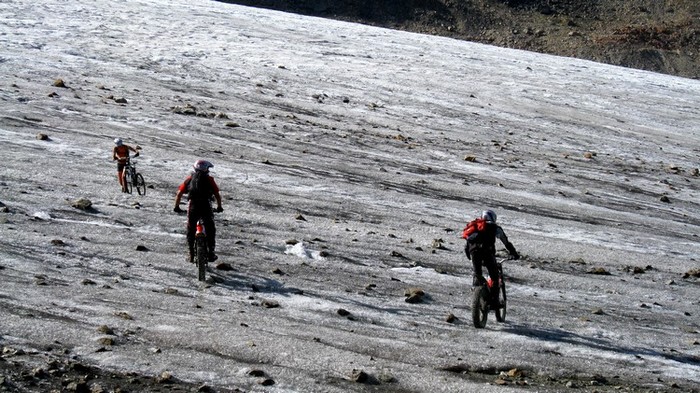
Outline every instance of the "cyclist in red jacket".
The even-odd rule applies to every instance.
[[[194,262],[194,246],[196,226],[197,222],[200,218],[203,220],[206,232],[209,251],[208,259],[211,263],[218,258],[215,253],[216,241],[215,243],[216,230],[213,218],[213,211],[211,205],[212,196],[216,201],[217,205],[215,212],[223,212],[221,195],[218,186],[213,177],[210,176],[209,169],[214,166],[211,162],[204,160],[197,160],[193,166],[194,170],[192,174],[185,179],[182,184],[179,185],[175,200],[175,206],[173,210],[178,213],[185,212],[179,207],[181,199],[184,194],[188,194],[189,204],[187,212],[187,222],[186,231],[189,253],[189,261]]]
[[[141,149],[139,147],[135,148],[128,145],[124,144],[121,138],[116,138],[114,141],[115,146],[113,149],[113,160],[117,160],[117,175],[122,192],[127,192],[126,186],[124,169],[130,154],[129,151],[132,151],[136,153],[133,157],[138,157],[139,153],[137,149]]]

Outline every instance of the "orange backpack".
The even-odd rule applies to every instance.
[[[463,231],[462,238],[464,239],[468,239],[475,234],[486,229],[486,220],[483,218],[478,218],[469,222],[466,226]]]

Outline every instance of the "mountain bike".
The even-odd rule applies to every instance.
[[[496,261],[498,275],[497,279],[500,287],[498,295],[497,303],[492,302],[491,293],[490,289],[493,285],[494,278],[488,277],[482,285],[474,288],[472,303],[472,317],[473,323],[476,328],[484,328],[487,322],[489,310],[494,310],[497,322],[505,322],[507,306],[506,287],[503,278],[503,272],[502,265],[503,261]]]
[[[198,272],[198,281],[205,281],[206,269],[208,265],[208,261],[209,253],[206,232],[203,220],[199,219],[196,225],[194,256],[194,261],[196,264]]]
[[[132,194],[134,186],[136,188],[139,195],[146,195],[146,185],[143,177],[136,169],[136,163],[129,158],[128,157],[123,171],[123,174],[126,193]],[[134,157],[138,157],[137,153]]]

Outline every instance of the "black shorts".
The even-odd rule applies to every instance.
[[[126,163],[124,162],[118,162],[117,164],[117,168],[118,172],[122,172],[126,165]]]

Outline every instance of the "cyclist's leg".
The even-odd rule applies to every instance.
[[[483,263],[483,251],[476,249],[471,255],[471,259],[473,266],[473,286],[478,286],[482,285],[484,280],[483,275],[483,271],[482,267]]]
[[[213,214],[204,214],[202,217],[207,233],[207,240],[209,252],[209,260],[212,261],[217,259],[215,252],[216,244],[216,229],[213,217]]]
[[[127,171],[126,166],[123,171],[122,178],[123,191],[126,192],[128,191],[127,178]]]
[[[124,189],[124,173],[125,165],[122,163],[118,162],[117,165],[117,175],[119,183],[123,192]]]
[[[200,217],[197,211],[190,206],[187,212],[186,236],[188,245],[189,257],[190,261],[193,261],[194,253],[194,247],[196,228],[196,224]]]

